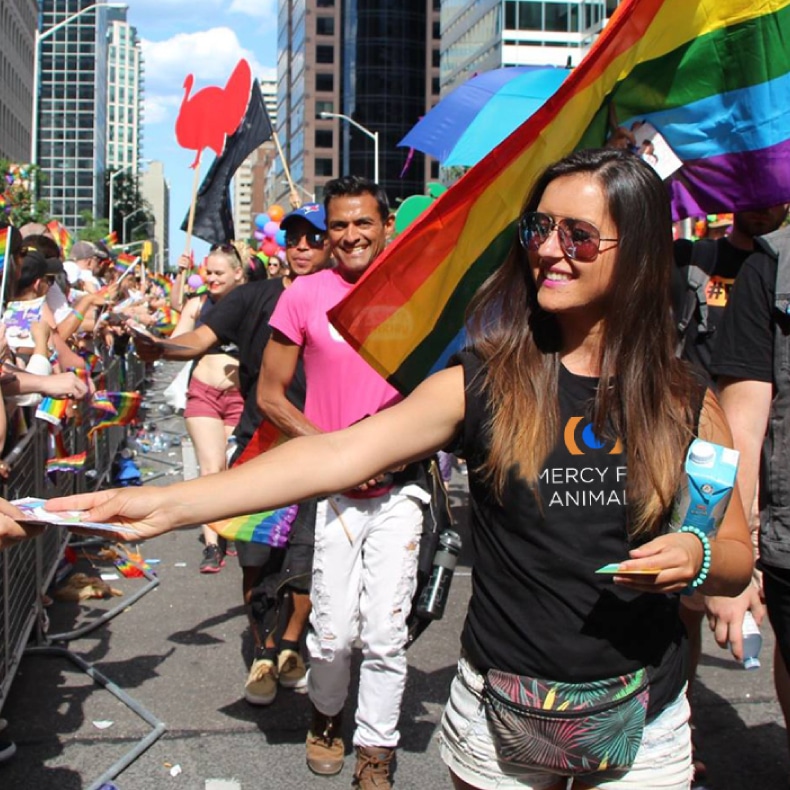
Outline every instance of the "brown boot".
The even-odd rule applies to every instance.
[[[390,790],[392,786],[390,780],[390,766],[395,754],[395,748],[379,747],[368,747],[356,746],[357,759],[354,777],[354,785],[362,790]]]
[[[306,756],[307,764],[311,771],[319,775],[330,776],[338,773],[342,770],[344,762],[344,746],[340,733],[342,718],[342,713],[332,716],[326,716],[313,707],[313,722],[306,741]]]

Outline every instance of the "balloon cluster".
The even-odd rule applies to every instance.
[[[281,261],[285,261],[285,231],[280,229],[280,223],[286,213],[279,204],[273,204],[263,213],[256,215],[254,221],[255,227],[254,236],[259,245],[259,249],[267,258],[276,257]]]

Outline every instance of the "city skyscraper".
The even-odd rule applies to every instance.
[[[143,98],[143,65],[140,42],[137,36],[137,30],[126,21],[127,8],[108,10],[109,30],[107,108],[107,170],[127,170],[134,174],[138,171],[142,137],[141,111]]]
[[[560,3],[547,0],[441,0],[441,96],[445,95],[475,74],[506,66],[531,65],[576,66],[586,54],[620,0],[570,0]]]
[[[416,0],[395,5],[388,0],[348,1],[339,4],[332,0],[281,0],[279,4],[278,51],[277,132],[295,184],[322,200],[324,184],[331,178],[350,173],[373,178],[376,167],[373,139],[347,121],[336,117],[321,118],[321,112],[346,115],[372,133],[377,132],[379,179],[395,206],[397,199],[423,192],[426,179],[433,175],[420,152],[413,155],[396,144],[439,97],[439,0]],[[281,160],[274,163],[278,202],[287,201],[287,187],[281,183],[285,176]]]
[[[96,219],[105,216],[104,184],[107,148],[107,86],[108,10],[99,6],[83,13],[42,41],[40,47],[38,162],[45,177],[39,185],[39,196],[48,201],[50,213],[73,231],[85,224],[80,214],[88,210]],[[93,0],[41,0],[41,29],[46,31],[90,5]]]
[[[170,186],[164,174],[164,163],[154,160],[149,162],[147,169],[140,174],[139,183],[141,196],[148,206],[154,218],[154,260],[149,265],[154,271],[161,272],[170,267],[169,231],[170,215]]]
[[[36,0],[4,0],[0,5],[0,157],[15,163],[27,163],[30,159],[33,92],[33,68],[34,36],[37,22],[38,6]]]

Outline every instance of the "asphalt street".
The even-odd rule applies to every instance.
[[[130,762],[111,782],[120,790],[236,790],[350,788],[354,761],[349,745],[344,772],[330,779],[313,776],[304,763],[304,739],[309,720],[308,698],[292,691],[282,691],[270,707],[251,707],[242,696],[252,648],[241,600],[241,573],[233,557],[219,575],[198,574],[201,551],[197,528],[163,536],[140,547],[145,558],[153,560],[160,584],[128,607],[123,603],[148,584],[145,579],[119,578],[110,582],[124,593],[122,597],[79,604],[57,602],[49,609],[50,633],[62,634],[84,627],[120,603],[117,617],[61,645],[77,657],[76,663],[64,654],[27,656],[23,661],[1,715],[9,721],[8,735],[18,744],[17,756],[0,767],[0,790],[74,790],[93,787],[117,765]],[[772,637],[765,627],[762,669],[746,672],[706,634],[702,662],[694,693],[694,708],[711,790],[785,790],[790,772],[786,734],[771,680]],[[471,584],[468,555],[463,553],[444,620],[433,624],[409,651],[410,667],[401,723],[402,738],[395,775],[397,788],[450,788],[447,773],[439,757],[435,736],[459,651],[459,635]],[[193,460],[187,442],[137,457],[148,485],[162,485],[181,478],[183,463],[189,476]],[[169,437],[183,435],[183,420],[160,411],[161,391],[176,372],[174,364],[157,367],[146,419]],[[462,535],[467,532],[465,478],[456,471],[450,484],[454,511]],[[91,665],[130,697],[131,708],[89,677],[77,664]],[[85,558],[94,548],[82,549],[78,569],[109,573],[113,568]],[[354,689],[345,710],[345,733],[348,744],[353,727]],[[140,745],[158,723],[164,724],[164,734],[144,750]]]

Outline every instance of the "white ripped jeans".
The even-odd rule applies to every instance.
[[[383,496],[365,500],[336,495],[318,503],[315,536],[315,549],[311,595],[312,609],[307,644],[311,661],[307,688],[312,702],[322,714],[334,716],[344,708],[350,681],[351,650],[357,639],[361,640],[363,656],[361,667],[354,745],[395,747],[399,741],[398,722],[407,671],[405,644],[407,636],[406,622],[415,588],[422,514],[418,499],[427,499],[427,493],[414,486],[395,489]]]

